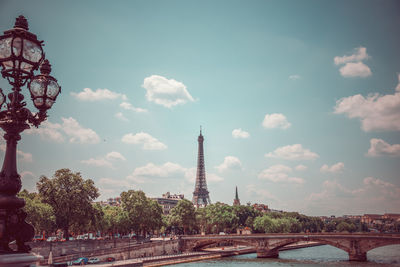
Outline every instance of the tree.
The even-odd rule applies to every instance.
[[[237,226],[235,228],[238,226],[244,226],[253,227],[253,224],[254,220],[257,216],[261,216],[261,212],[255,209],[251,206],[250,205],[246,206],[242,205],[236,205],[238,206],[233,206],[233,212],[238,218]]]
[[[238,224],[239,219],[237,215],[233,213],[233,209],[232,206],[218,202],[217,203],[209,205],[205,207],[206,211],[206,216],[208,224],[212,227],[212,232],[217,233],[222,231],[229,232],[233,230]]]
[[[56,171],[52,178],[50,179],[45,176],[41,176],[37,186],[40,195],[44,203],[48,204],[53,208],[56,220],[56,224],[58,228],[62,229],[67,240],[69,239],[69,230],[72,225],[86,225],[92,218],[92,216],[95,211],[91,203],[99,196],[98,189],[94,186],[94,182],[90,179],[84,180],[79,172],[74,173],[68,169],[61,169]]]
[[[122,207],[128,214],[129,219],[131,223],[132,229],[137,233],[141,231],[143,234],[143,236],[146,236],[147,230],[154,230],[159,229],[162,225],[162,208],[157,202],[146,197],[143,191],[130,190],[127,192],[122,192],[121,195]]]
[[[27,222],[31,224],[35,229],[35,233],[42,233],[43,231],[47,232],[51,232],[55,230],[55,219],[54,212],[52,208],[49,204],[43,203],[40,197],[37,193],[30,193],[25,189],[18,194],[18,196],[24,198],[26,204],[25,205],[24,209],[27,214]]]
[[[184,234],[187,234],[189,229],[192,229],[196,224],[196,211],[191,201],[190,201],[186,199],[183,199],[178,202],[176,206],[170,210],[169,221],[170,225],[183,228],[184,232]]]

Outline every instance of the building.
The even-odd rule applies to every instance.
[[[233,206],[235,206],[240,205],[240,200],[238,196],[238,190],[236,185],[235,198],[233,202]]]
[[[262,213],[266,213],[270,211],[269,210],[268,205],[263,204],[259,204],[255,203],[257,204],[253,204],[253,208],[262,212]]]
[[[205,168],[204,161],[204,150],[203,146],[204,138],[202,135],[201,127],[200,129],[200,134],[198,138],[198,151],[197,172],[196,177],[195,188],[193,194],[193,198],[192,200],[193,204],[196,208],[200,207],[204,207],[211,203],[210,197],[209,196],[209,192],[207,188]]]
[[[374,214],[365,214],[361,217],[361,221],[362,223],[371,224],[382,224],[383,216],[384,215]]]
[[[95,202],[96,203],[101,205],[102,206],[120,206],[122,202],[121,201],[121,197],[116,197],[114,198],[110,198],[105,201]]]
[[[184,199],[184,195],[182,194],[176,195],[178,194],[171,195],[170,192],[166,192],[168,193],[163,194],[161,198],[151,198],[156,201],[157,201],[158,204],[162,206],[164,215],[168,215],[169,214],[171,209],[173,208],[178,204],[179,200]]]

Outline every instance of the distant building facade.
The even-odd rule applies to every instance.
[[[258,204],[256,203],[252,205],[254,209],[261,211],[262,213],[266,213],[270,211],[268,207],[268,205],[262,204]]]
[[[158,204],[162,206],[164,215],[168,215],[169,214],[171,209],[173,208],[178,204],[179,200],[184,199],[184,195],[182,194],[176,195],[178,194],[170,194],[170,192],[166,192],[168,193],[163,194],[161,198],[151,198],[156,201],[157,201]]]

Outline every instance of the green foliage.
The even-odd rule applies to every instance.
[[[99,196],[98,189],[94,186],[94,182],[90,179],[84,180],[79,172],[74,173],[68,169],[61,169],[56,171],[52,178],[50,179],[42,175],[37,185],[38,190],[43,202],[49,204],[53,209],[56,220],[57,227],[64,230],[67,239],[69,236],[69,230],[72,225],[78,226],[79,225],[87,225],[93,217],[95,210],[92,205],[91,202]]]
[[[357,228],[356,228],[355,224],[351,223],[348,223],[344,221],[340,222],[336,227],[336,230],[339,232],[345,232],[343,231],[351,232],[355,232]]]
[[[54,231],[56,226],[54,212],[51,206],[47,204],[43,203],[40,197],[37,193],[30,193],[26,190],[22,190],[18,195],[18,197],[24,198],[26,203],[24,209],[27,214],[27,218],[26,221],[31,224],[35,228],[35,232],[40,234],[44,231],[48,233]]]
[[[223,203],[217,202],[217,203],[209,205],[205,207],[206,214],[206,218],[208,229],[213,233],[225,232],[229,232],[236,231],[236,227],[238,226],[239,217],[233,212],[233,207]]]
[[[148,230],[156,230],[160,229],[163,224],[162,219],[162,208],[157,202],[146,197],[143,191],[130,190],[127,192],[122,192],[121,195],[122,207],[124,211],[126,211],[130,222],[129,224],[135,232],[143,232],[144,237]]]
[[[189,230],[192,230],[196,225],[196,211],[191,201],[185,199],[181,199],[174,208],[170,210],[169,219],[169,225],[177,227],[180,227],[184,229],[184,234],[187,234]]]

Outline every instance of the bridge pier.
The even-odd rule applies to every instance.
[[[257,258],[278,258],[279,256],[279,251],[277,250],[270,250],[263,248],[259,248],[256,250],[257,256]]]
[[[349,256],[349,261],[367,261],[367,254],[366,252],[356,253],[351,253],[350,251]]]

